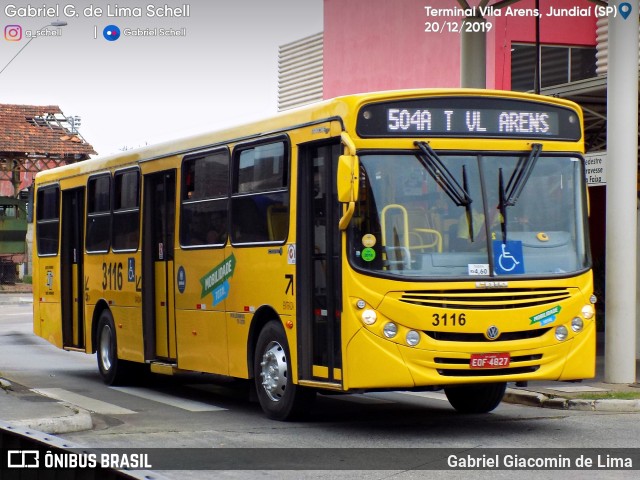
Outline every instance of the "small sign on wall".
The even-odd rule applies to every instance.
[[[588,186],[602,186],[606,185],[606,167],[607,151],[597,152],[588,153],[584,155],[585,160],[586,174],[587,182]]]

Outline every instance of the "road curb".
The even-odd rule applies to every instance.
[[[93,422],[91,416],[87,411],[65,404],[60,404],[73,412],[68,415],[56,417],[27,419],[7,422],[17,427],[36,430],[50,434],[58,434],[71,433],[93,429]]]
[[[507,388],[503,401],[507,403],[517,404],[547,408],[565,410],[608,412],[640,412],[640,400],[601,399],[597,400],[589,399],[575,399],[559,397],[550,397],[542,393],[522,390],[511,388]]]
[[[38,430],[38,431],[49,434],[59,434],[77,432],[93,429],[93,422],[89,412],[76,406],[62,402],[56,402],[61,406],[71,412],[67,415],[16,420],[6,422],[18,428]],[[0,387],[3,389],[12,390],[13,384],[8,380],[0,377]]]

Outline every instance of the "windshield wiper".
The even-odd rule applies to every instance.
[[[472,199],[468,192],[468,184],[466,170],[466,166],[462,165],[462,186],[456,179],[433,149],[425,142],[417,141],[413,143],[421,150],[422,155],[416,153],[416,156],[436,183],[452,201],[457,206],[464,206],[465,208],[469,229],[469,238],[472,242],[474,237],[473,226],[473,218],[471,208]]]
[[[503,175],[503,169],[499,167],[499,209],[501,216],[501,225],[503,241],[506,242],[507,238],[507,207],[515,206],[534,168],[542,149],[542,144],[532,144],[532,149],[527,158],[520,158],[513,173],[510,177],[505,190]]]
[[[457,206],[465,206],[471,204],[472,200],[466,189],[466,186],[461,186],[433,149],[425,142],[416,141],[415,144],[421,151],[423,155],[416,155],[425,168],[435,181],[455,204]],[[466,176],[463,165],[463,183],[466,183]]]

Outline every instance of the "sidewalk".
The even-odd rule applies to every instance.
[[[636,383],[630,384],[618,384],[604,383],[604,333],[598,333],[596,348],[596,377],[578,383],[546,381],[540,382],[531,382],[525,387],[516,387],[510,384],[504,399],[505,402],[548,408],[571,410],[616,412],[640,412],[640,398],[631,400],[619,399],[607,399],[597,400],[580,398],[592,394],[605,394],[609,393],[615,396],[628,392],[640,395],[640,384],[637,380],[640,372],[640,360],[636,360]]]
[[[11,424],[16,427],[31,429],[50,434],[60,434],[92,429],[93,425],[90,413],[73,406],[56,401],[35,393],[25,387],[10,382],[0,377],[0,420]]]
[[[503,402],[556,409],[571,410],[613,412],[640,412],[640,398],[627,400],[614,398],[600,399],[586,399],[580,397],[609,393],[613,396],[622,395],[626,392],[633,393],[640,395],[640,383],[626,384],[613,384],[604,382],[604,334],[598,334],[596,365],[596,374],[595,378],[576,383],[551,381],[531,382],[525,387],[517,387],[509,383]],[[640,361],[636,360],[636,380],[640,367]]]
[[[21,385],[15,384],[3,378],[0,371],[0,422],[6,422],[16,427],[31,429],[50,434],[59,434],[91,429],[93,425],[90,414],[74,406],[62,403],[35,393]],[[29,305],[33,303],[31,284],[16,284],[14,285],[0,285],[0,305]]]

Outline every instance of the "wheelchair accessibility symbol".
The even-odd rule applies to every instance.
[[[128,258],[128,282],[134,282],[135,280],[135,258]]]
[[[511,241],[503,242],[499,240],[494,240],[493,243],[494,269],[497,274],[520,274],[525,273],[522,246],[522,241]]]

